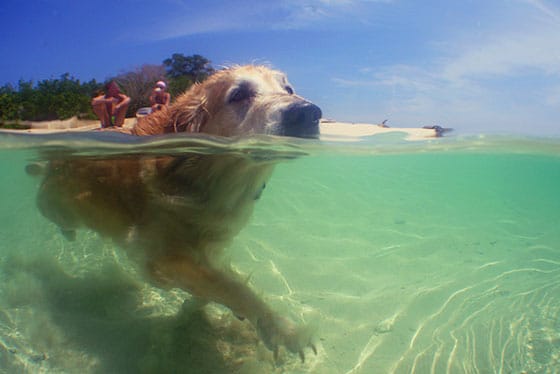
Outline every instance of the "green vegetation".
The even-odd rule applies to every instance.
[[[8,84],[0,88],[0,123],[10,123],[29,120],[38,121],[43,120],[66,119],[75,116],[94,118],[90,103],[91,99],[91,93],[100,89],[102,85],[94,80],[82,83],[67,73],[56,79],[43,80],[34,85],[33,82],[20,80],[17,89]]]
[[[91,99],[100,93],[104,84],[93,79],[88,82],[81,82],[67,73],[56,79],[47,79],[37,82],[19,80],[17,87],[7,84],[0,87],[0,127],[9,128],[26,128],[22,121],[61,120],[77,116],[81,118],[96,119],[91,107]],[[134,116],[138,108],[149,106],[149,96],[156,81],[163,80],[168,83],[168,90],[174,98],[187,89],[196,82],[201,82],[214,72],[209,60],[199,55],[186,56],[176,53],[159,65],[144,65],[132,71],[123,73],[110,78],[106,81],[115,80],[120,86],[123,92],[131,98],[131,103],[128,110],[127,116]]]
[[[212,68],[208,59],[200,55],[185,56],[181,54],[174,53],[172,57],[165,60],[163,62],[169,82],[169,86],[168,90],[173,98],[188,89],[193,83],[201,82],[214,72],[214,68]]]

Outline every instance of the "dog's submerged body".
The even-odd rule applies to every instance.
[[[38,205],[43,215],[56,223],[67,238],[73,239],[78,227],[88,227],[113,240],[128,251],[130,257],[139,262],[151,280],[163,287],[180,287],[202,300],[220,303],[230,308],[237,316],[246,318],[253,323],[267,347],[276,352],[280,345],[303,356],[303,349],[307,346],[314,348],[305,332],[290,321],[278,315],[262,301],[240,276],[218,260],[219,254],[248,221],[254,205],[272,172],[273,163],[252,160],[250,156],[238,153],[204,154],[188,153],[177,156],[126,156],[107,158],[86,157],[50,159],[38,196]],[[132,133],[136,135],[151,135],[179,132],[192,132],[223,136],[238,136],[248,134],[267,134],[306,137],[317,137],[321,112],[318,107],[296,95],[282,73],[264,67],[242,66],[220,71],[179,97],[169,108],[139,120]]]

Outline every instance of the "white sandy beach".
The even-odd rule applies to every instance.
[[[321,138],[322,140],[338,142],[353,142],[374,135],[396,133],[404,133],[407,140],[420,140],[434,138],[438,135],[434,129],[414,128],[392,127],[384,127],[376,124],[343,122],[328,120],[322,120],[320,126]],[[36,134],[62,132],[91,131],[99,128],[99,122],[94,120],[80,120],[75,117],[65,120],[34,122],[29,122],[31,129],[25,130],[0,130],[0,131],[32,133]],[[126,118],[124,128],[132,128],[138,119],[135,118]]]

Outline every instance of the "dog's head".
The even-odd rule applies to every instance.
[[[319,121],[322,114],[319,107],[295,94],[294,90],[283,73],[261,66],[249,65],[229,68],[216,73],[200,84],[196,85],[177,99],[167,112],[153,115],[153,120],[166,123],[166,132],[197,132],[223,136],[233,136],[251,134],[264,134],[313,138],[319,136]]]

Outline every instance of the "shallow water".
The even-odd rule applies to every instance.
[[[294,142],[267,138],[228,141],[204,138],[138,140],[127,137],[91,135],[10,136],[0,134],[0,279],[0,366],[8,372],[158,372],[421,373],[555,373],[560,368],[560,140],[494,137],[454,137],[422,142],[406,142],[399,136],[380,136],[353,143]],[[75,242],[67,242],[54,225],[41,216],[34,203],[40,180],[25,174],[25,164],[40,157],[38,150],[54,150],[74,155],[176,154],[188,148],[202,153],[241,152],[253,155],[255,159],[280,162],[257,205],[251,221],[225,252],[237,270],[250,275],[250,283],[278,310],[316,327],[317,357],[309,352],[305,363],[284,354],[276,365],[271,355],[255,338],[252,328],[223,309],[211,305],[208,312],[184,316],[180,311],[187,294],[177,290],[162,290],[146,285],[116,245],[84,229]]]

